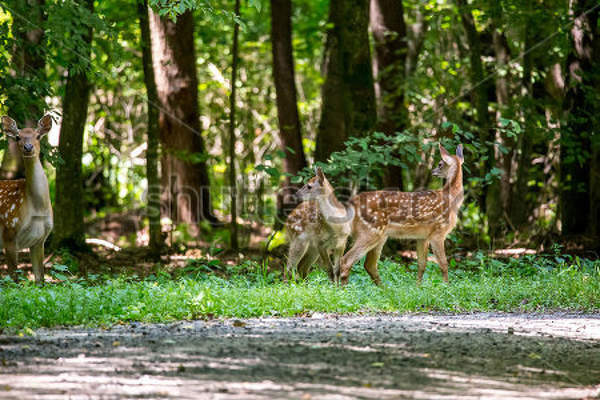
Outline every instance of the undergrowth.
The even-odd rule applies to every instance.
[[[142,279],[135,277],[94,276],[86,280],[68,275],[68,267],[58,266],[50,272],[63,282],[39,287],[29,283],[15,284],[7,280],[0,281],[0,330],[9,330],[72,325],[103,326],[134,321],[159,322],[188,319],[228,317],[293,316],[314,312],[335,313],[425,312],[433,311],[454,313],[481,311],[514,311],[529,312],[564,310],[594,312],[600,310],[600,262],[568,256],[529,256],[501,261],[477,254],[451,265],[450,285],[443,283],[437,265],[429,262],[423,285],[417,287],[415,263],[405,266],[387,259],[379,264],[383,287],[375,287],[360,265],[355,266],[349,283],[344,289],[331,284],[323,271],[316,270],[304,282],[282,283],[278,273],[269,272],[265,266],[249,262],[231,268],[211,261],[196,260],[173,276],[163,272]],[[219,268],[223,269],[223,274],[214,273]]]

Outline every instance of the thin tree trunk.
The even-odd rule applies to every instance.
[[[85,207],[84,200],[82,169],[82,158],[84,131],[87,114],[91,84],[86,71],[79,68],[69,68],[63,103],[62,120],[58,150],[63,162],[56,167],[56,188],[54,206],[54,217],[55,225],[53,233],[53,247],[58,248],[67,248],[80,251],[88,249],[85,244],[84,211]],[[91,46],[93,35],[93,30],[91,26],[81,35],[85,48],[78,50],[85,64],[91,58]],[[85,7],[93,14],[94,0],[78,1],[79,6]]]
[[[497,73],[495,81],[496,91],[496,99],[498,108],[497,113],[496,123],[500,124],[500,118],[510,118],[511,116],[507,114],[510,100],[509,84],[511,77],[508,65],[510,61],[510,50],[505,34],[501,29],[501,10],[498,4],[495,10],[497,14],[492,18],[493,28],[492,39],[496,62],[498,69],[504,69],[504,73]],[[504,216],[509,217],[511,194],[512,193],[510,180],[512,175],[512,164],[514,153],[515,143],[514,139],[501,132],[499,132],[496,139],[507,149],[507,154],[497,150],[495,153],[495,158],[502,171],[502,174],[498,183],[500,194],[500,211]],[[497,221],[499,226],[496,230],[506,225],[501,223],[502,217],[500,215],[500,221]]]
[[[482,46],[479,33],[476,28],[471,10],[464,0],[457,0],[462,23],[466,34],[469,47],[470,71],[470,78],[472,90],[472,102],[476,109],[479,128],[479,139],[486,150],[483,155],[485,159],[480,175],[482,177],[489,173],[495,165],[495,150],[492,144],[492,126],[488,109],[488,85],[485,80],[486,76],[481,58],[482,52]],[[498,230],[501,218],[500,189],[498,182],[493,182],[485,188],[482,195],[481,204],[487,215],[490,236],[494,237],[498,234]]]
[[[13,15],[12,32],[17,44],[12,50],[12,66],[16,77],[21,83],[17,85],[19,92],[13,93],[9,92],[5,103],[9,114],[23,126],[35,127],[38,119],[44,114],[45,104],[45,99],[48,94],[48,87],[45,69],[45,41],[44,27],[46,20],[46,15],[44,11],[45,0],[17,0],[7,3],[16,15]],[[24,178],[24,168],[22,159],[18,151],[16,142],[9,141],[0,166],[0,179],[11,179]],[[25,97],[21,91],[23,87],[38,91],[30,92]],[[23,17],[27,17],[27,21],[23,21]]]
[[[595,0],[570,0],[570,12],[574,21],[571,30],[572,49],[567,58],[567,91],[564,107],[567,113],[567,127],[561,131],[561,209],[562,233],[568,235],[576,235],[587,234],[598,235],[600,228],[600,165],[600,143],[593,130],[600,124],[600,99],[598,99],[598,91],[600,87],[600,39],[597,25],[600,9]]]
[[[406,76],[412,76],[416,68],[419,55],[422,49],[428,29],[428,23],[424,11],[425,6],[421,5],[415,9],[415,22],[409,26],[411,28],[407,30],[408,48],[406,64]]]
[[[375,76],[375,90],[377,101],[377,108],[378,120],[376,129],[388,135],[403,131],[408,127],[408,111],[404,104],[404,84],[406,76],[405,68],[407,60],[408,48],[407,33],[402,2],[394,0],[371,0],[370,7],[370,23],[375,43],[375,56],[373,60],[373,68]],[[385,170],[383,185],[387,188],[403,188],[402,168],[397,166],[390,166]]]
[[[235,161],[235,147],[236,139],[235,134],[236,100],[236,87],[238,64],[239,57],[238,53],[239,25],[234,19],[234,28],[232,48],[232,68],[231,85],[230,104],[229,127],[229,175],[231,211],[231,232],[230,245],[232,249],[237,252],[239,248],[238,237],[237,210],[237,187]],[[240,12],[240,0],[235,0],[235,16],[239,18]]]
[[[297,103],[297,93],[295,79],[292,40],[292,0],[271,0],[271,35],[273,66],[273,75],[275,84],[281,145],[281,150],[286,153],[283,162],[285,172],[291,175],[295,175],[307,165],[302,143],[301,127]],[[280,223],[299,202],[294,194],[297,188],[295,185],[291,185],[290,178],[286,177],[283,188],[278,192],[278,222]]]
[[[376,120],[376,109],[368,31],[369,15],[369,0],[355,0],[351,2],[342,0],[331,0],[328,21],[331,26],[327,31],[324,61],[324,72],[325,80],[322,91],[322,112],[316,141],[315,160],[325,161],[331,153],[343,149],[346,139],[353,136],[363,136],[369,134],[374,127]]]
[[[161,165],[164,209],[168,210],[171,220],[177,223],[187,223],[193,234],[198,233],[198,222],[204,219],[214,222],[218,221],[211,213],[209,178],[206,162],[206,153],[201,131],[199,116],[198,85],[194,44],[194,19],[190,11],[178,16],[176,23],[166,17],[161,17],[151,9],[150,20],[153,66],[159,99],[162,107],[159,117],[160,139],[162,146]]]
[[[533,64],[531,52],[526,51],[532,46],[532,35],[530,26],[525,25],[524,44],[525,53],[522,55],[523,63],[522,91],[525,99],[522,109],[524,124],[523,134],[519,138],[517,145],[520,151],[517,167],[515,184],[512,187],[512,198],[517,201],[512,201],[510,205],[511,209],[511,220],[514,226],[519,229],[527,224],[529,205],[525,197],[527,190],[527,186],[529,179],[529,169],[531,165],[531,153],[533,149],[533,138],[535,127],[532,120],[528,116],[528,112],[533,109],[533,83],[532,78]]]
[[[154,75],[152,57],[149,18],[148,0],[138,2],[138,12],[141,34],[142,60],[147,99],[147,112],[148,116],[146,162],[146,175],[148,184],[147,197],[147,211],[149,226],[149,247],[151,254],[156,256],[160,254],[164,242],[161,231],[160,216],[161,218],[160,183],[158,169],[159,125],[159,110],[160,104]]]

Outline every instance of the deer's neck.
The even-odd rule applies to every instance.
[[[452,203],[458,203],[454,205],[461,205],[464,194],[463,189],[463,184],[462,167],[459,165],[455,167],[456,169],[450,176],[444,186],[443,191],[448,193],[450,199],[452,199]]]
[[[27,197],[36,210],[41,211],[51,209],[48,181],[38,156],[30,158],[25,158],[24,161],[26,181],[26,189]]]
[[[344,206],[338,201],[335,195],[332,190],[328,195],[318,197],[318,202],[321,214],[322,214],[326,221],[331,221],[339,218],[343,218],[346,214],[346,210]]]

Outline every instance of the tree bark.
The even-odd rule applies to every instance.
[[[466,34],[469,47],[470,73],[470,79],[472,91],[472,102],[476,109],[479,128],[479,140],[485,149],[483,166],[479,176],[484,177],[495,165],[495,147],[492,143],[492,126],[488,108],[489,103],[488,94],[488,85],[486,81],[486,75],[481,58],[482,52],[482,47],[480,35],[476,28],[472,13],[465,0],[457,0],[462,24]],[[488,220],[489,233],[492,238],[498,234],[501,219],[500,184],[496,181],[485,187],[482,195],[481,204],[486,213]]]
[[[528,113],[534,108],[533,104],[533,83],[532,79],[533,65],[532,54],[528,50],[532,45],[532,34],[530,26],[526,25],[524,29],[524,40],[523,38],[525,52],[522,56],[523,62],[523,71],[522,82],[523,93],[525,100],[522,109],[524,124],[523,134],[518,139],[517,146],[520,151],[518,159],[515,184],[512,187],[512,193],[511,198],[517,201],[511,201],[510,207],[511,211],[510,214],[513,225],[519,229],[527,224],[527,220],[529,208],[529,204],[526,200],[527,186],[529,179],[529,169],[531,165],[531,155],[533,148],[533,138],[535,127],[533,121],[528,117]]]
[[[403,131],[408,127],[408,112],[404,102],[404,86],[406,75],[405,67],[407,60],[408,48],[407,33],[402,2],[394,0],[371,0],[370,7],[370,23],[375,45],[375,56],[373,60],[373,67],[375,78],[375,91],[377,102],[377,111],[378,119],[376,129],[388,135]],[[402,168],[397,166],[387,166],[382,184],[387,188],[402,188]]]
[[[53,247],[58,248],[67,248],[78,251],[87,249],[85,242],[84,213],[85,208],[81,162],[82,158],[84,133],[91,87],[91,83],[86,72],[89,67],[83,68],[81,66],[69,68],[63,103],[62,120],[58,150],[63,162],[56,167],[56,188],[54,206],[54,217],[55,225],[53,233]],[[91,57],[91,46],[93,35],[93,28],[89,25],[81,36],[84,47],[78,49],[78,55],[84,60],[78,61],[87,64]],[[78,6],[85,7],[91,14],[94,10],[94,0],[83,0],[76,2]]]
[[[496,3],[492,20],[492,39],[497,68],[504,69],[504,73],[497,73],[495,78],[495,87],[497,107],[496,124],[500,124],[500,118],[509,118],[513,117],[509,114],[510,90],[510,83],[511,75],[509,66],[510,58],[510,50],[507,39],[502,26],[501,9],[500,4]],[[512,167],[515,145],[514,139],[503,133],[499,132],[496,136],[496,141],[499,141],[507,149],[506,153],[499,151],[495,151],[495,162],[503,172],[499,182],[494,182],[493,185],[500,185],[493,190],[500,193],[498,216],[499,219],[495,221],[498,226],[494,227],[493,231],[498,232],[507,225],[503,223],[502,215],[509,218],[511,195],[512,192],[510,180],[513,173]]]
[[[209,184],[209,177],[206,162],[206,152],[201,133],[199,116],[198,85],[194,44],[194,22],[192,13],[189,11],[179,16],[176,22],[151,11],[150,18],[153,64],[159,99],[162,107],[159,117],[160,139],[163,149],[161,159],[164,208],[175,223],[187,223],[193,234],[198,232],[197,222],[205,219],[211,222],[217,222],[211,211]]]
[[[570,12],[574,21],[571,30],[572,47],[567,59],[567,91],[564,106],[567,113],[567,128],[561,132],[561,209],[562,233],[566,235],[574,235],[589,234],[597,236],[600,229],[600,149],[600,138],[594,131],[600,124],[600,98],[598,94],[600,87],[600,39],[598,29],[599,9],[595,0],[570,0]]]
[[[158,170],[159,126],[159,113],[160,105],[153,68],[149,19],[148,0],[138,2],[138,15],[140,26],[141,36],[142,60],[147,99],[147,145],[146,156],[147,198],[146,204],[149,227],[149,248],[152,255],[158,256],[165,243],[162,236],[160,219],[161,215],[160,188],[160,180]]]
[[[285,172],[291,175],[295,175],[307,165],[302,142],[301,126],[297,104],[297,93],[295,79],[292,38],[292,0],[271,0],[271,35],[273,66],[273,74],[275,85],[279,126],[279,134],[281,142],[281,150],[286,153],[283,162]],[[291,185],[290,178],[286,177],[283,187],[278,194],[278,219],[280,223],[299,202],[294,194],[298,187]]]
[[[369,15],[369,0],[346,1],[342,0],[331,0],[328,20],[331,26],[327,31],[324,60],[324,69],[325,80],[322,90],[322,112],[316,141],[315,160],[325,161],[331,153],[343,149],[345,140],[352,136],[365,136],[374,128],[376,120],[376,109],[368,31]]]
[[[421,5],[415,9],[415,22],[410,25],[410,29],[407,30],[407,34],[408,44],[406,66],[406,76],[412,76],[416,68],[419,55],[422,49],[428,29],[428,23],[425,17],[424,6]]]
[[[236,100],[236,86],[239,55],[238,56],[239,24],[234,20],[234,27],[232,49],[232,70],[231,83],[230,104],[229,127],[229,181],[230,187],[231,227],[230,245],[231,249],[237,252],[239,248],[238,237],[237,210],[237,184],[235,163],[236,159],[235,154],[235,148],[236,138],[235,134]],[[234,12],[235,16],[239,18],[240,12],[240,0],[235,0],[235,7]]]
[[[27,127],[35,127],[38,119],[43,115],[45,107],[45,97],[49,94],[45,68],[45,41],[44,26],[46,21],[45,6],[45,0],[15,0],[8,3],[15,15],[13,15],[12,32],[17,44],[12,50],[12,63],[18,84],[8,89],[6,104],[9,114],[15,120]],[[16,142],[9,141],[0,166],[0,179],[13,179],[24,178],[24,168],[22,159],[18,151]],[[23,96],[24,89],[29,95]],[[12,94],[11,89],[15,90]],[[27,21],[22,19],[26,17]]]

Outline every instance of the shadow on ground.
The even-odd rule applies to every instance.
[[[28,338],[0,336],[0,398],[61,399],[65,398],[130,399],[162,398],[169,399],[262,399],[285,398],[296,399],[487,398],[561,398],[594,398],[600,394],[600,319],[592,316],[544,316],[490,315],[471,316],[406,316],[350,317],[319,316],[298,319],[259,319],[239,321],[197,321],[160,325],[133,324],[105,330],[43,330]]]

